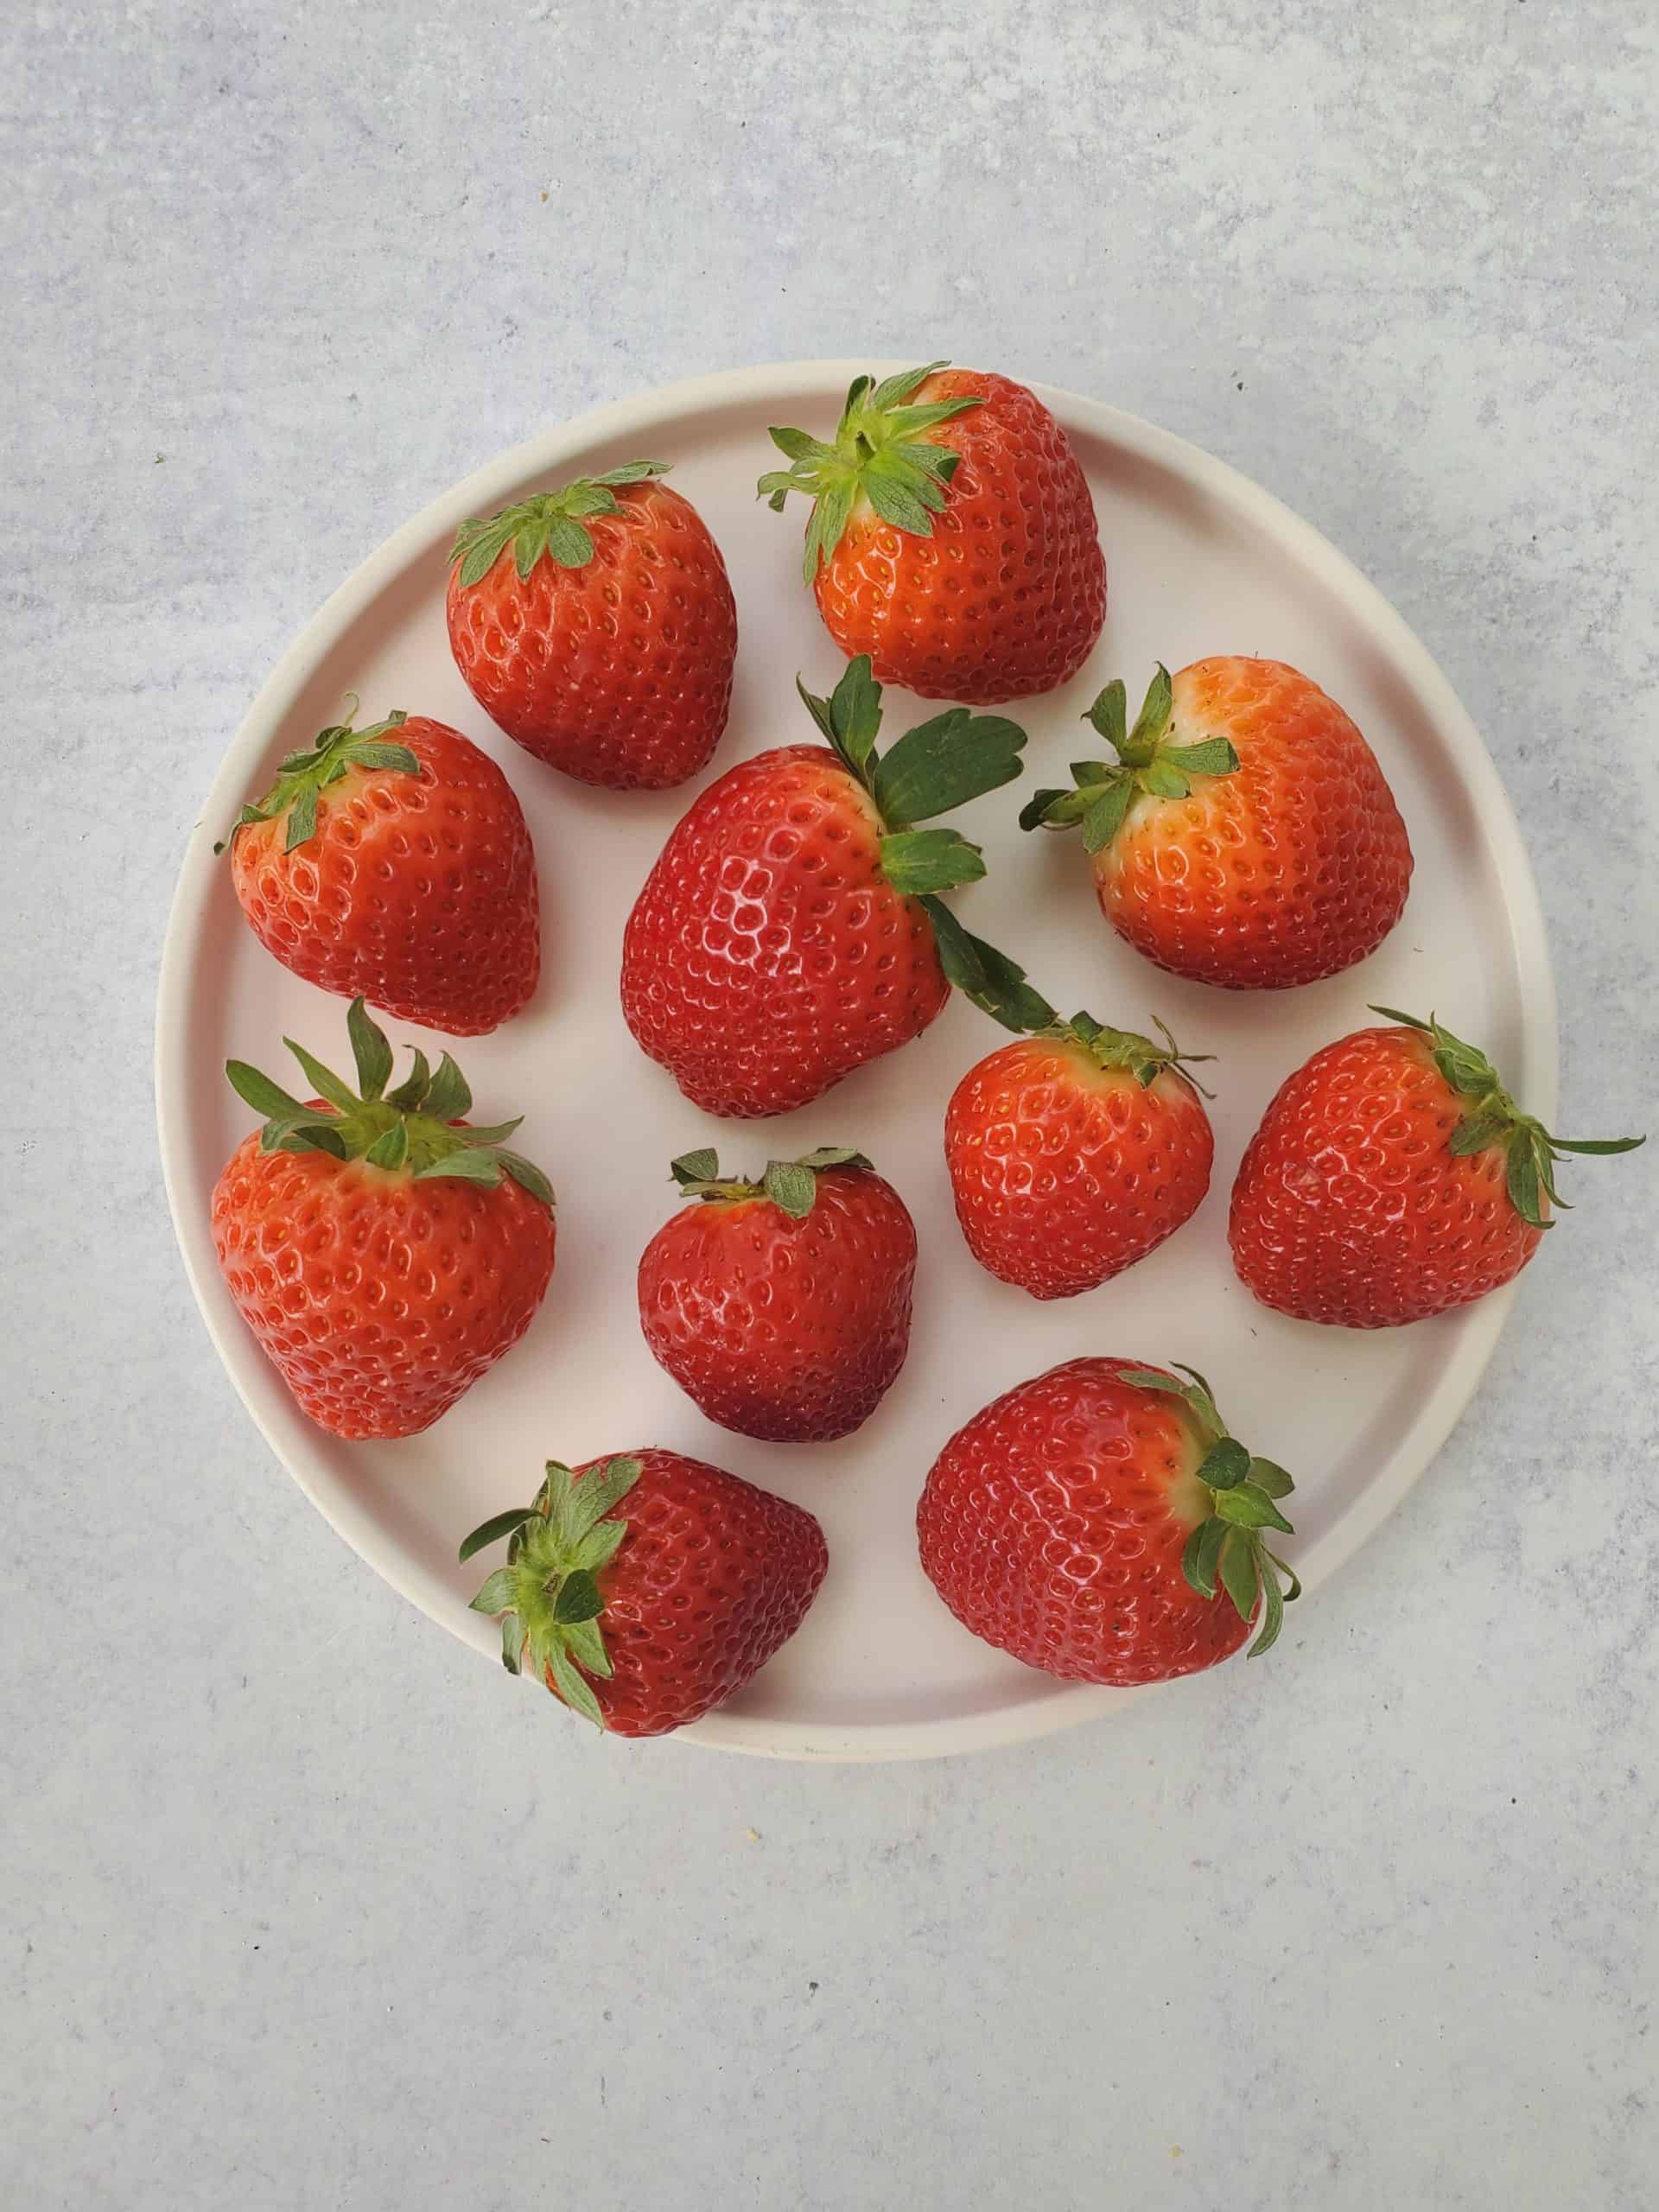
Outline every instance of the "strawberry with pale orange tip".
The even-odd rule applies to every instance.
[[[1280,662],[1230,656],[1196,662],[1171,678],[1160,664],[1132,729],[1121,681],[1106,686],[1086,716],[1118,758],[1072,764],[1073,789],[1038,791],[1020,814],[1022,828],[1080,829],[1103,913],[1122,937],[1156,964],[1186,978],[1235,989],[1288,988],[1335,975],[1373,952],[1401,917],[1413,861],[1406,828],[1376,758],[1350,716],[1311,679]]]

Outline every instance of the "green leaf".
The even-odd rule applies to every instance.
[[[603,486],[625,486],[671,474],[673,464],[656,460],[637,460],[597,474],[590,479],[583,480]]]
[[[1262,1548],[1264,1560],[1288,1580],[1289,1586],[1284,1592],[1286,1603],[1293,1602],[1300,1596],[1302,1586],[1294,1572],[1284,1560],[1267,1550],[1264,1545]]]
[[[1166,799],[1181,799],[1190,795],[1191,786],[1187,778],[1171,764],[1172,756],[1166,755],[1151,761],[1138,772],[1138,780],[1141,787],[1151,795]]]
[[[932,523],[927,507],[895,465],[898,456],[889,450],[871,464],[864,474],[864,490],[873,508],[880,518],[907,534],[927,538],[932,535]]]
[[[296,1154],[315,1150],[343,1161],[348,1156],[346,1144],[338,1132],[338,1122],[324,1116],[305,1114],[267,1123],[261,1134],[261,1153],[281,1152]]]
[[[264,1118],[311,1119],[308,1108],[281,1088],[274,1081],[248,1064],[237,1059],[228,1059],[225,1065],[225,1074],[239,1097]]]
[[[949,365],[947,360],[937,360],[917,368],[893,374],[875,385],[870,395],[870,410],[880,414],[907,401],[928,378]]]
[[[1214,738],[1184,747],[1166,749],[1163,756],[1165,760],[1188,777],[1198,774],[1221,777],[1236,772],[1241,764],[1236,750],[1225,738]]]
[[[362,996],[353,1000],[347,1014],[348,1031],[362,1099],[370,1103],[380,1098],[392,1071],[393,1057],[388,1040],[368,1014]]]
[[[768,435],[773,444],[791,461],[808,461],[819,462],[834,460],[836,449],[798,429],[772,426],[768,429]]]
[[[499,518],[495,522],[481,525],[466,525],[458,536],[456,551],[462,558],[458,582],[462,588],[474,588],[488,575],[513,537],[513,524]],[[476,531],[477,534],[468,538],[467,530]]]
[[[827,735],[863,781],[881,721],[881,687],[873,681],[870,656],[861,654],[849,662],[829,702],[830,722]]]
[[[299,1063],[310,1084],[319,1096],[345,1113],[353,1112],[359,1106],[359,1099],[347,1084],[307,1050],[291,1039],[284,1038],[283,1044]]]
[[[620,1503],[642,1477],[644,1465],[637,1458],[619,1454],[569,1484],[563,1516],[563,1527],[568,1542],[578,1542]]]
[[[1189,1585],[1199,1594],[1207,1598],[1213,1596],[1213,1586],[1206,1589],[1198,1578],[1198,1564],[1203,1544],[1205,1531],[1211,1524],[1211,1519],[1207,1518],[1193,1528],[1183,1548],[1180,1565],[1183,1575]]]
[[[602,1519],[572,1546],[569,1564],[596,1574],[614,1555],[626,1538],[629,1530],[625,1521]]]
[[[409,1138],[407,1124],[400,1118],[379,1135],[369,1147],[365,1156],[368,1163],[389,1171],[396,1171],[404,1166],[409,1153]]]
[[[353,744],[341,758],[349,765],[372,770],[385,770],[420,774],[421,765],[416,755],[407,747],[395,744],[371,741]]]
[[[404,1111],[416,1111],[423,1106],[431,1078],[429,1065],[424,1052],[418,1048],[413,1048],[413,1063],[410,1072],[403,1084],[387,1094],[387,1103]]]
[[[1275,1574],[1269,1571],[1262,1576],[1263,1610],[1262,1628],[1249,1649],[1247,1656],[1253,1657],[1264,1654],[1277,1640],[1284,1621],[1284,1599]]]
[[[851,515],[855,489],[851,483],[836,483],[824,491],[817,501],[807,539],[807,561],[806,577],[809,584],[815,580],[819,560],[825,559],[839,543]]]
[[[1173,710],[1173,688],[1168,671],[1159,662],[1139,715],[1123,748],[1126,757],[1147,758],[1151,748],[1161,739],[1169,724]]]
[[[579,519],[594,514],[611,514],[620,512],[620,505],[610,490],[594,480],[579,480],[566,489],[560,497],[563,512],[570,518]]]
[[[983,878],[987,872],[981,849],[947,827],[904,831],[883,836],[879,842],[879,863],[882,875],[894,890],[906,896],[921,896],[947,890]]]
[[[561,1644],[556,1643],[549,1652],[549,1664],[557,1692],[568,1706],[598,1727],[604,1728],[602,1712],[591,1688],[577,1669]]]
[[[975,715],[958,706],[912,728],[890,748],[875,769],[874,790],[887,822],[897,829],[945,813],[1018,778],[1021,772],[1020,753],[1027,741],[1024,728],[1001,715]]]
[[[515,1601],[516,1586],[512,1569],[504,1567],[494,1571],[471,1601],[469,1609],[493,1616],[512,1608]]]
[[[1283,1516],[1267,1493],[1246,1480],[1232,1488],[1219,1491],[1215,1511],[1224,1521],[1248,1529],[1273,1528],[1286,1533],[1294,1533],[1292,1526]]]
[[[1089,760],[1070,763],[1070,772],[1080,791],[1093,785],[1103,785],[1120,776],[1123,772],[1116,765],[1109,762]]]
[[[505,1122],[492,1125],[468,1124],[465,1133],[468,1148],[493,1148],[501,1144],[522,1125],[524,1116],[515,1116]]]
[[[1376,1003],[1370,1003],[1369,1010],[1380,1015],[1389,1021],[1427,1033],[1430,1032],[1430,1025],[1414,1015]]]
[[[427,1115],[446,1123],[454,1122],[468,1112],[473,1102],[471,1090],[455,1062],[445,1050],[428,1089],[423,1109]]]
[[[1464,1116],[1447,1141],[1447,1150],[1453,1157],[1466,1157],[1479,1152],[1503,1138],[1513,1127],[1512,1116],[1500,1108],[1474,1111]]]
[[[554,1607],[554,1618],[560,1625],[595,1620],[604,1609],[604,1600],[592,1576],[584,1570],[576,1570],[569,1574],[561,1586]]]
[[[1294,1480],[1288,1472],[1279,1464],[1261,1457],[1253,1457],[1249,1459],[1248,1479],[1269,1497],[1275,1498],[1289,1494],[1294,1488]]]
[[[1254,1617],[1259,1594],[1260,1567],[1255,1537],[1243,1528],[1229,1526],[1220,1546],[1218,1567],[1221,1582],[1241,1618],[1249,1623]]]
[[[867,1169],[873,1166],[867,1155],[852,1147],[820,1147],[802,1157],[798,1164],[804,1167],[817,1171],[841,1166],[855,1166]]]
[[[1127,696],[1125,685],[1122,679],[1115,679],[1103,688],[1084,717],[1116,751],[1122,752],[1127,735]]]
[[[502,1638],[501,1657],[504,1668],[512,1675],[518,1676],[520,1673],[520,1656],[524,1641],[524,1631],[516,1614],[509,1613],[501,1621]]]
[[[810,1169],[794,1163],[774,1160],[767,1164],[761,1183],[767,1196],[791,1220],[804,1219],[811,1211],[817,1195],[817,1179]]]
[[[551,1210],[556,1203],[554,1189],[546,1175],[534,1164],[518,1153],[498,1145],[494,1147],[493,1157],[509,1177],[532,1197]]]
[[[841,743],[830,700],[809,692],[798,673],[796,680],[798,692],[826,741],[840,753]]]
[[[718,1154],[713,1147],[702,1147],[675,1159],[671,1165],[671,1178],[682,1186],[714,1181],[718,1177]]]
[[[284,852],[291,852],[310,840],[315,833],[317,824],[318,788],[315,782],[307,781],[301,784],[296,793],[288,815],[284,835]]]
[[[1198,1469],[1199,1478],[1218,1491],[1225,1491],[1243,1482],[1248,1475],[1249,1456],[1244,1446],[1231,1436],[1224,1436],[1212,1446]]]
[[[1646,1141],[1645,1135],[1612,1140],[1572,1141],[1552,1136],[1548,1141],[1555,1151],[1587,1155],[1612,1155],[1623,1154],[1642,1147]]]
[[[594,551],[594,541],[588,531],[580,523],[563,514],[555,514],[549,521],[547,531],[547,551],[560,566],[568,569],[582,568],[592,561]]]
[[[1529,1144],[1522,1140],[1512,1144],[1509,1158],[1507,1179],[1508,1194],[1517,1212],[1529,1225],[1539,1228],[1546,1226],[1540,1203],[1540,1180],[1537,1164]]]
[[[564,1624],[564,1642],[572,1658],[583,1671],[601,1679],[610,1679],[614,1672],[597,1619]]]
[[[458,1561],[464,1564],[477,1553],[512,1533],[527,1521],[538,1516],[533,1507],[512,1510],[493,1516],[474,1529],[462,1541],[458,1551]]]
[[[503,1163],[500,1155],[489,1150],[464,1147],[438,1157],[415,1171],[415,1179],[456,1179],[490,1188],[498,1187],[502,1180]]]
[[[1124,823],[1134,792],[1134,784],[1128,774],[1122,774],[1090,807],[1083,820],[1083,840],[1085,850],[1092,855],[1109,845]]]
[[[1194,1569],[1189,1579],[1193,1587],[1207,1599],[1213,1599],[1216,1594],[1216,1577],[1221,1548],[1228,1533],[1228,1525],[1212,1514],[1200,1524],[1197,1533],[1198,1541],[1194,1551]]]
[[[1087,804],[1075,791],[1043,787],[1034,791],[1021,810],[1018,817],[1019,826],[1027,831],[1041,827],[1057,827],[1067,825],[1082,818]]]
[[[983,1011],[1015,1033],[1028,1033],[1050,1027],[1056,1018],[1053,1007],[1026,980],[1024,969],[993,946],[966,931],[944,901],[928,895],[921,900],[933,926],[941,963],[949,982]]]

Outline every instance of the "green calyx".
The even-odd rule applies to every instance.
[[[567,1705],[601,1729],[607,1725],[588,1678],[608,1680],[613,1672],[601,1627],[606,1602],[595,1580],[628,1535],[626,1520],[612,1516],[644,1471],[637,1458],[619,1455],[578,1478],[562,1462],[548,1461],[543,1484],[531,1507],[496,1516],[474,1530],[459,1548],[461,1562],[505,1536],[508,1539],[506,1564],[491,1574],[471,1602],[471,1609],[502,1618],[502,1661],[508,1672],[518,1674],[526,1658]]]
[[[1275,1462],[1254,1456],[1226,1430],[1209,1385],[1197,1370],[1173,1362],[1185,1383],[1159,1370],[1135,1368],[1120,1369],[1116,1378],[1123,1385],[1170,1394],[1182,1400],[1205,1452],[1196,1473],[1209,1492],[1210,1510],[1194,1528],[1185,1546],[1181,1564],[1185,1580],[1199,1596],[1213,1601],[1219,1586],[1247,1625],[1254,1621],[1260,1603],[1262,1624],[1248,1655],[1255,1657],[1271,1647],[1281,1630],[1285,1605],[1301,1593],[1296,1573],[1267,1546],[1264,1531],[1294,1532],[1275,1502],[1294,1488],[1291,1475]]]
[[[1436,1067],[1452,1090],[1470,1102],[1447,1145],[1453,1156],[1466,1157],[1496,1146],[1507,1155],[1507,1192],[1518,1214],[1531,1226],[1541,1230],[1553,1225],[1542,1211],[1543,1196],[1558,1210],[1570,1211],[1555,1189],[1553,1165],[1564,1154],[1608,1155],[1629,1152],[1645,1143],[1645,1136],[1607,1140],[1566,1140],[1552,1135],[1538,1120],[1518,1109],[1486,1055],[1449,1032],[1433,1014],[1428,1020],[1382,1006],[1373,1005],[1370,1010],[1393,1022],[1429,1037]]]
[[[815,696],[797,678],[799,695],[824,738],[874,803],[883,822],[879,859],[883,877],[902,895],[922,898],[983,877],[986,872],[981,849],[949,828],[918,830],[912,825],[958,807],[1019,777],[1027,734],[1020,726],[1001,716],[974,715],[968,708],[954,707],[906,732],[883,756],[874,747],[880,725],[882,687],[873,679],[868,654],[852,659],[830,698]]]
[[[554,1191],[541,1170],[504,1145],[523,1117],[492,1127],[456,1127],[472,1104],[472,1093],[461,1071],[446,1051],[434,1072],[423,1052],[413,1047],[413,1068],[402,1085],[387,1091],[393,1065],[392,1049],[359,997],[352,1002],[346,1019],[359,1085],[356,1091],[299,1044],[283,1039],[325,1107],[316,1109],[295,1098],[247,1062],[227,1060],[225,1073],[239,1096],[265,1119],[260,1142],[261,1152],[320,1152],[342,1161],[361,1160],[378,1168],[422,1179],[452,1179],[497,1188],[505,1175],[550,1209]]]
[[[671,1161],[671,1176],[684,1197],[711,1202],[734,1203],[766,1198],[792,1221],[805,1219],[816,1202],[818,1176],[825,1170],[846,1166],[868,1170],[873,1165],[866,1154],[849,1147],[822,1147],[794,1161],[769,1160],[759,1181],[720,1178],[717,1153],[712,1148],[701,1148]]]
[[[1206,1098],[1214,1096],[1189,1072],[1194,1064],[1213,1060],[1216,1055],[1183,1053],[1166,1025],[1155,1015],[1153,1019],[1162,1042],[1155,1043],[1143,1035],[1103,1027],[1085,1012],[1078,1012],[1069,1020],[1055,1022],[1051,1033],[1081,1046],[1103,1071],[1126,1070],[1144,1090],[1166,1071],[1175,1070]]]
[[[408,718],[404,710],[394,710],[385,720],[359,731],[351,727],[359,702],[351,696],[346,722],[321,730],[313,748],[291,753],[282,760],[276,783],[258,803],[244,805],[229,838],[215,844],[215,852],[222,852],[244,827],[287,816],[283,849],[289,853],[308,841],[316,831],[319,794],[353,769],[381,769],[419,775],[421,764],[409,747],[385,741],[387,734],[401,727]]]
[[[1081,827],[1085,848],[1092,855],[1109,846],[1141,794],[1166,800],[1189,797],[1194,778],[1227,776],[1239,769],[1238,757],[1230,741],[1218,737],[1181,747],[1169,742],[1173,693],[1168,671],[1160,663],[1133,729],[1127,728],[1127,695],[1121,679],[1106,685],[1084,717],[1119,755],[1116,762],[1090,760],[1071,763],[1073,788],[1037,790],[1019,817],[1022,829]]]
[[[757,489],[775,512],[781,512],[791,492],[802,492],[814,501],[804,545],[804,572],[809,586],[837,544],[861,501],[887,522],[914,537],[931,537],[933,515],[941,512],[961,454],[924,438],[921,434],[983,403],[969,396],[927,404],[908,404],[925,381],[947,363],[936,361],[876,383],[867,373],[851,384],[833,443],[827,444],[798,429],[772,427],[768,435],[791,466],[761,475]]]
[[[468,520],[459,528],[450,556],[451,565],[460,562],[459,584],[469,589],[488,575],[505,550],[512,545],[518,577],[526,581],[543,556],[565,569],[579,569],[593,560],[595,544],[582,518],[619,512],[613,489],[664,475],[671,464],[641,460],[591,476],[580,478],[555,492],[536,494],[506,508],[491,518]]]

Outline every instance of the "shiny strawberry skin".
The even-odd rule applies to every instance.
[[[930,537],[906,533],[862,505],[817,575],[815,590],[821,617],[849,657],[868,652],[878,680],[902,684],[924,697],[970,703],[1000,702],[1049,690],[1069,679],[1086,660],[1103,623],[1108,585],[1089,486],[1063,428],[1028,389],[999,374],[951,369],[931,375],[914,395],[918,404],[972,395],[983,403],[923,435],[961,456]]]
[[[823,1579],[829,1555],[820,1524],[804,1509],[708,1464],[669,1450],[645,1449],[632,1454],[643,1465],[639,1479],[613,1517],[626,1520],[629,1533],[613,1560],[596,1577],[605,1606],[600,1619],[613,1674],[591,1684],[608,1730],[626,1737],[652,1737],[689,1725],[742,1689],[798,1629]],[[579,1478],[607,1463],[598,1459],[576,1471]]]
[[[1208,1669],[1239,1649],[1250,1628],[1223,1595],[1206,1601],[1184,1579],[1180,1558],[1188,1536],[1210,1510],[1197,1470],[1204,1455],[1175,1399],[1118,1381],[1117,1371],[1141,1362],[1083,1357],[1012,1389],[974,1416],[947,1444],[928,1475],[917,1514],[921,1564],[947,1606],[972,1633],[1030,1665],[1062,1678],[1130,1688]]]
[[[554,1214],[510,1179],[492,1189],[455,1179],[417,1179],[357,1160],[340,1162],[322,1153],[262,1152],[257,1130],[239,1145],[217,1181],[212,1201],[212,1228],[219,1265],[237,1307],[303,1411],[323,1429],[347,1440],[406,1438],[429,1427],[522,1337],[540,1304],[554,1270]]]
[[[1373,951],[1398,920],[1408,894],[1413,862],[1407,830],[1375,755],[1348,715],[1313,681],[1282,663],[1232,656],[1193,663],[1173,677],[1173,741],[1185,746],[1217,736],[1231,741],[1241,764],[1234,774],[1195,779],[1190,796],[1178,800],[1138,797],[1121,832],[1093,858],[1096,890],[1105,917],[1132,945],[1159,966],[1192,980],[1235,989],[1289,988],[1339,973]]]
[[[446,606],[455,664],[475,698],[499,727],[536,757],[579,780],[616,789],[659,789],[682,782],[704,766],[718,745],[728,713],[737,637],[734,601],[720,550],[694,506],[670,486],[655,480],[619,488],[614,513],[587,516],[584,525],[594,543],[593,560],[572,569],[543,556],[523,580],[509,548],[479,583],[463,588],[458,564],[451,572]]]
[[[356,768],[318,793],[316,834],[284,853],[285,816],[250,823],[234,831],[230,860],[238,900],[259,940],[291,971],[326,991],[364,998],[381,1011],[455,1035],[482,1034],[510,1018],[531,998],[539,980],[541,943],[536,863],[529,830],[519,803],[498,765],[460,732],[423,716],[405,720],[394,734],[419,760],[422,772]]]
[[[641,1327],[653,1356],[712,1421],[753,1438],[792,1441],[827,1441],[849,1434],[868,1419],[898,1375],[908,1348],[917,1242],[911,1215],[893,1187],[870,1169],[848,1166],[820,1172],[811,1211],[793,1220],[767,1197],[689,1204],[663,1225],[645,1249],[638,1274]]]
[[[1146,1256],[1192,1215],[1207,1192],[1213,1156],[1213,1135],[1207,1115],[1194,1086],[1177,1071],[1166,1068],[1145,1088],[1128,1069],[1102,1069],[1076,1041],[1038,1036],[1005,1046],[969,1070],[950,1100],[945,1121],[945,1154],[959,1224],[974,1257],[992,1274],[1043,1300],[1065,1298],[1094,1288]]]
[[[700,796],[670,837],[631,913],[625,933],[620,995],[626,1024],[644,1051],[670,1071],[685,1096],[706,1112],[735,1118],[781,1115],[811,1102],[857,1067],[912,1039],[940,1014],[949,994],[930,921],[918,900],[899,895],[878,872],[880,821],[867,795],[829,747],[795,745],[766,752],[727,772]]]
[[[1474,1301],[1513,1279],[1534,1255],[1544,1232],[1523,1221],[1506,1192],[1507,1155],[1498,1144],[1458,1158],[1447,1143],[1468,1109],[1436,1066],[1428,1040],[1408,1028],[1361,1030],[1322,1049],[1282,1084],[1246,1150],[1233,1187],[1229,1234],[1236,1273],[1262,1303],[1300,1319],[1354,1328],[1398,1326]]]

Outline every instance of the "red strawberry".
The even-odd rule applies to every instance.
[[[945,1121],[945,1155],[960,1225],[974,1257],[993,1274],[1042,1299],[1065,1298],[1094,1288],[1144,1257],[1192,1216],[1207,1192],[1213,1154],[1212,1131],[1197,1086],[1182,1070],[1188,1064],[1160,1023],[1163,1044],[1102,1026],[1083,1013],[993,1052],[967,1071],[950,1101]]]
[[[869,654],[876,676],[930,697],[990,702],[1047,691],[1072,677],[1090,652],[1103,623],[1107,580],[1088,483],[1063,429],[1028,389],[1001,375],[948,368],[939,361],[875,384],[866,375],[853,382],[833,445],[791,429],[770,432],[792,466],[762,476],[759,487],[779,512],[792,490],[815,501],[805,538],[805,573],[827,627],[847,655]]]
[[[464,524],[455,540],[448,596],[448,626],[456,666],[480,705],[508,734],[542,760],[582,781],[622,789],[668,787],[696,773],[711,757],[727,721],[736,646],[735,606],[720,550],[692,505],[659,481],[668,464],[641,461],[528,498],[495,516]]]
[[[823,1580],[829,1556],[820,1526],[806,1510],[717,1468],[668,1450],[647,1450],[570,1469],[553,1460],[533,1506],[495,1516],[461,1544],[461,1560],[507,1535],[507,1564],[492,1573],[472,1603],[475,1610],[503,1618],[503,1662],[515,1675],[525,1659],[559,1699],[596,1725],[630,1738],[661,1734],[691,1723],[741,1690],[798,1630]]]
[[[555,1266],[554,1195],[542,1173],[502,1144],[518,1122],[475,1128],[461,1119],[472,1103],[463,1076],[446,1052],[434,1074],[418,1050],[410,1078],[388,1094],[391,1049],[358,999],[347,1016],[359,1088],[356,1093],[297,1044],[289,1045],[320,1097],[304,1104],[244,1062],[228,1061],[226,1072],[239,1096],[268,1120],[232,1154],[213,1193],[213,1229],[219,1264],[237,1306],[304,1412],[322,1428],[349,1439],[409,1437],[428,1427],[521,1338],[541,1302]]]
[[[290,970],[319,987],[453,1034],[481,1034],[518,1013],[536,990],[540,964],[537,883],[531,837],[520,805],[499,766],[466,737],[444,724],[398,712],[360,732],[343,724],[322,730],[313,750],[289,753],[265,798],[244,808],[230,842],[236,896],[260,941]]]
[[[1279,1634],[1285,1598],[1298,1595],[1296,1577],[1265,1548],[1264,1529],[1291,1530],[1274,1501],[1294,1487],[1283,1468],[1252,1455],[1227,1433],[1206,1383],[1108,1357],[1077,1357],[1008,1391],[972,1418],[945,1446],[929,1474],[917,1514],[922,1565],[948,1606],[969,1630],[1030,1665],[1065,1678],[1129,1687],[1197,1672],[1231,1655],[1245,1639],[1261,1603],[1263,1622],[1251,1654],[1266,1649]]]
[[[833,749],[798,745],[765,753],[727,773],[702,792],[671,836],[633,907],[626,930],[621,982],[623,1013],[643,1051],[669,1069],[688,1098],[711,1114],[749,1117],[783,1114],[814,1100],[854,1069],[914,1039],[943,1009],[950,980],[985,1003],[995,956],[963,931],[934,893],[984,874],[980,852],[951,830],[910,828],[1016,777],[1026,734],[1013,722],[954,709],[912,729],[881,759],[874,751],[881,696],[862,657],[851,664],[830,702],[801,694]]]
[[[1405,903],[1413,863],[1408,836],[1378,763],[1353,721],[1313,681],[1281,663],[1236,657],[1196,662],[1171,679],[1160,664],[1134,729],[1127,732],[1123,684],[1109,684],[1086,717],[1119,754],[1119,764],[1090,760],[1072,765],[1076,790],[1038,791],[1020,817],[1023,828],[1081,826],[1102,910],[1118,932],[1156,964],[1192,980],[1237,989],[1290,988],[1337,974],[1372,952],[1395,924]]]
[[[1512,1280],[1534,1255],[1558,1199],[1552,1167],[1561,1153],[1621,1154],[1644,1140],[1559,1140],[1517,1108],[1486,1057],[1438,1023],[1376,1007],[1395,1027],[1363,1029],[1319,1050],[1281,1087],[1244,1154],[1232,1192],[1230,1236],[1236,1273],[1261,1302],[1301,1319],[1363,1329],[1405,1325],[1477,1300]]]
[[[714,1150],[696,1151],[672,1162],[674,1177],[692,1204],[670,1218],[647,1244],[638,1271],[641,1329],[653,1356],[712,1421],[752,1437],[786,1441],[825,1441],[848,1435],[868,1419],[901,1369],[907,1351],[917,1242],[912,1217],[899,1195],[855,1150],[830,1147],[793,1162],[771,1161],[760,1182],[721,1179]]]

